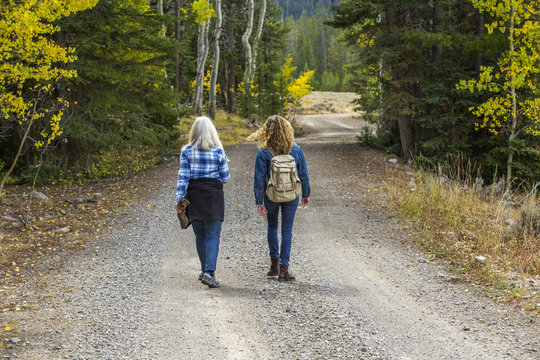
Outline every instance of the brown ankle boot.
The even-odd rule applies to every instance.
[[[279,259],[277,259],[271,258],[271,264],[270,269],[267,274],[267,276],[278,276],[280,270]]]
[[[281,281],[293,281],[295,280],[295,276],[294,276],[288,272],[288,265],[280,265],[278,280]]]

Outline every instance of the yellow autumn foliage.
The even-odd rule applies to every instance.
[[[209,70],[207,70],[206,74],[203,80],[203,88],[206,93],[208,93],[210,88],[211,70],[210,68]],[[191,81],[190,86],[191,90],[193,90],[195,88],[196,80],[192,80],[194,81]],[[216,85],[216,93],[219,94],[221,93],[220,85],[218,82]]]
[[[76,60],[73,49],[60,46],[50,39],[50,35],[56,33],[59,29],[53,22],[61,18],[97,5],[98,0],[30,0],[20,1],[10,0],[0,2],[0,116],[11,123],[22,125],[23,122],[44,117],[48,113],[48,109],[37,107],[38,100],[54,90],[51,85],[64,78],[71,78],[76,76],[76,71],[63,69],[58,65],[72,62]],[[50,128],[41,134],[48,143],[61,134],[59,123],[62,116],[62,110],[50,115]],[[23,96],[26,91],[33,91],[34,97],[30,98]],[[69,105],[62,99],[57,99],[60,104],[64,106]],[[37,141],[36,146],[42,146],[44,141]]]
[[[297,106],[298,101],[302,99],[306,95],[310,94],[313,88],[310,82],[314,74],[314,71],[307,71],[298,78],[293,81],[287,88],[287,90],[292,97],[293,106]]]
[[[282,91],[282,96],[284,96],[284,109],[298,106],[301,99],[312,92],[311,80],[314,74],[314,71],[308,71],[302,74],[296,79],[292,78],[292,73],[297,69],[291,65],[294,58],[290,57],[286,59],[286,61],[278,78],[273,84]]]
[[[208,20],[215,16],[215,11],[211,3],[208,2],[208,0],[195,0],[192,5],[192,9],[196,17],[195,22],[201,26],[205,26]]]
[[[497,63],[496,67],[482,65],[478,79],[468,80],[463,80],[457,85],[458,89],[468,90],[472,93],[486,91],[493,93],[492,97],[480,105],[469,109],[474,114],[482,120],[475,123],[476,129],[485,128],[495,134],[509,127],[511,120],[519,117],[527,119],[521,131],[540,137],[540,90],[536,82],[540,71],[540,24],[538,20],[540,16],[540,0],[471,0],[473,6],[481,11],[489,14],[494,20],[486,26],[488,33],[500,32],[506,35],[512,46],[502,54]],[[524,100],[518,99],[514,101],[512,93],[520,89],[527,90],[534,96]]]

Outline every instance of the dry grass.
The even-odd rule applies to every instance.
[[[222,112],[218,112],[214,121],[214,123],[218,131],[221,140],[224,146],[246,142],[246,137],[256,130],[256,128],[249,124],[246,119],[239,116]],[[195,119],[194,117],[180,119],[179,129],[183,135],[179,138],[180,144],[184,144],[188,142],[189,135],[189,131]]]
[[[299,110],[299,114],[309,115],[310,114],[321,114],[344,113],[354,113],[354,109],[355,105],[351,102],[359,96],[355,93],[351,92],[320,92],[316,91],[306,96],[302,100],[302,105]]]
[[[492,290],[496,289],[495,296],[502,300],[520,302],[524,308],[540,310],[537,304],[540,302],[540,217],[540,207],[536,193],[529,196],[523,203],[521,209],[511,205],[504,196],[495,197],[487,195],[485,190],[468,187],[440,176],[436,177],[418,171],[414,178],[416,188],[410,184],[410,178],[402,175],[393,177],[395,181],[388,186],[389,201],[394,204],[399,214],[415,223],[414,235],[418,241],[437,257],[448,260],[456,271],[466,274],[483,283],[490,285]],[[483,255],[485,261],[475,258]]]

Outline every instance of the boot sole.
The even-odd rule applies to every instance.
[[[206,276],[203,276],[202,280],[201,281],[202,284],[206,285],[211,288],[217,288],[221,287],[221,285],[218,281],[214,279],[216,281],[210,281],[213,279],[208,280]]]
[[[203,279],[202,281],[201,279],[201,283],[208,286],[208,287],[213,288],[217,288],[221,287],[221,284],[218,283],[217,285],[213,283],[208,282]]]

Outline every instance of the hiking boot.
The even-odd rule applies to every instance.
[[[205,273],[201,271],[201,272],[198,277],[198,280],[201,281],[202,281],[204,274]]]
[[[215,275],[211,275],[210,273],[206,272],[205,272],[202,278],[201,282],[211,288],[217,288],[221,286],[219,282],[216,280]]]
[[[279,261],[279,259],[277,259],[271,258],[271,264],[270,269],[267,274],[267,276],[278,276],[280,268]]]
[[[279,272],[278,281],[293,281],[295,280],[295,276],[294,276],[288,272],[288,265],[280,265]]]

